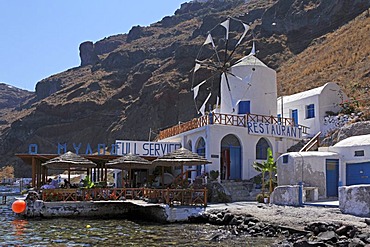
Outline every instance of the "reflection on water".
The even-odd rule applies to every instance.
[[[1,216],[0,225],[1,230],[0,239],[1,246],[226,246],[270,246],[273,241],[272,239],[249,239],[244,236],[236,237],[232,235],[225,240],[217,241],[208,240],[223,228],[211,225],[189,224],[157,224],[139,221],[135,222],[123,219],[72,219],[68,218],[42,219],[18,219],[11,210],[10,202],[7,206],[0,206],[0,212]]]
[[[16,233],[14,234],[20,236],[24,234],[24,230],[26,226],[28,223],[28,221],[23,219],[14,219],[11,223],[13,226],[13,231]]]

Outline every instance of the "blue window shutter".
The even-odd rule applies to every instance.
[[[246,114],[250,113],[250,101],[240,101],[238,105],[239,106],[238,113],[239,114]]]

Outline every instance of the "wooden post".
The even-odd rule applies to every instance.
[[[181,185],[183,189],[184,187],[184,166],[182,163],[181,168]]]
[[[36,165],[36,169],[37,185],[37,189],[39,190],[41,186],[41,161],[38,160]]]
[[[162,166],[162,189],[164,189],[164,166]]]
[[[36,187],[36,162],[35,157],[32,157],[32,186],[35,187]]]
[[[205,186],[204,191],[204,207],[208,206],[207,205],[207,189]]]
[[[107,172],[107,167],[105,162],[104,165],[105,179],[104,180],[106,184],[108,183]]]
[[[100,164],[101,168],[100,167],[101,171],[100,181],[105,181],[104,176],[105,173],[104,168],[104,164]]]

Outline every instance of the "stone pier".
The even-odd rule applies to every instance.
[[[92,201],[74,201],[52,202],[45,202],[41,200],[27,200],[27,210],[21,215],[25,217],[40,217],[44,218],[61,217],[115,217],[141,219],[164,223],[183,222],[187,221],[192,217],[196,217],[202,214],[205,209],[204,207],[186,206],[171,207],[166,204],[155,204],[140,200]]]

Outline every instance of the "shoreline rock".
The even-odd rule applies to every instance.
[[[235,208],[226,206],[225,208],[215,209],[209,210],[198,217],[191,218],[189,222],[198,223],[202,223],[215,225],[219,225],[222,229],[218,233],[208,237],[209,241],[218,241],[222,239],[227,239],[230,235],[237,236],[275,238],[276,242],[272,245],[276,247],[303,246],[365,246],[370,245],[370,231],[365,232],[359,229],[359,227],[352,224],[338,221],[336,222],[331,222],[319,219],[315,222],[311,222],[306,224],[302,223],[300,228],[293,225],[289,225],[289,220],[286,224],[282,224],[285,220],[274,223],[259,218],[260,214],[248,213],[248,209],[241,209],[239,213]],[[280,207],[284,211],[289,211],[291,207]],[[301,208],[304,216],[306,211],[312,208]],[[257,204],[253,206],[262,208],[263,206]],[[318,207],[312,210],[320,210]],[[370,220],[366,221],[364,218],[365,223],[370,222]],[[320,208],[325,212],[325,208]],[[300,220],[298,216],[297,221]],[[247,208],[251,208],[249,205]],[[335,221],[335,217],[332,218]]]

